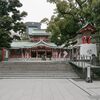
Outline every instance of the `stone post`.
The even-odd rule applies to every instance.
[[[91,67],[89,65],[87,68],[87,73],[86,82],[91,83],[92,83],[91,72]]]

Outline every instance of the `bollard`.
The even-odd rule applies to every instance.
[[[84,65],[83,67],[83,60],[84,62],[83,57],[82,55],[81,58],[81,65],[83,69]]]
[[[86,82],[91,83],[92,83],[91,72],[91,67],[89,65],[87,68],[87,73]]]

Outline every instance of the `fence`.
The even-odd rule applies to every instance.
[[[79,64],[80,64],[81,62],[82,66],[84,66],[84,63],[88,63],[92,65],[99,66],[100,66],[100,61],[98,57],[96,57],[93,53],[92,56],[85,56],[85,55],[74,57],[70,60],[76,62]]]

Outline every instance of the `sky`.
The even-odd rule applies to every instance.
[[[20,2],[24,5],[19,9],[22,11],[26,11],[28,13],[27,17],[24,18],[24,22],[40,22],[43,18],[47,17],[46,18],[50,19],[50,18],[53,14],[55,7],[55,5],[48,2],[46,1],[48,0],[20,0]],[[44,26],[46,25],[42,26],[42,27],[46,27]]]

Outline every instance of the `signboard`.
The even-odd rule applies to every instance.
[[[92,56],[90,55],[95,54],[97,57],[97,53],[96,44],[84,44],[80,45],[80,55],[88,56]]]

